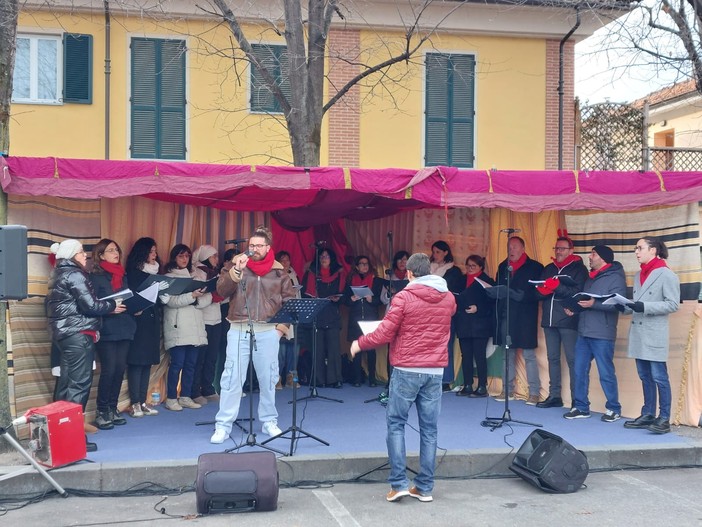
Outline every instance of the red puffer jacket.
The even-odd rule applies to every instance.
[[[447,366],[447,346],[450,333],[451,318],[457,308],[453,293],[449,292],[444,279],[433,274],[415,280],[393,297],[391,305],[379,327],[371,333],[360,337],[358,342],[361,349],[372,349],[384,343],[390,343],[390,364],[395,367],[420,368],[438,368]]]

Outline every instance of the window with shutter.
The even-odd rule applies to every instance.
[[[285,96],[289,101],[290,89],[288,66],[288,54],[286,46],[280,45],[267,45],[253,44],[252,48],[255,56],[271,75]],[[264,81],[259,68],[252,63],[251,67],[250,98],[250,107],[252,112],[273,113],[283,113],[280,104]]]
[[[76,34],[64,34],[63,41],[64,74],[63,79],[63,101],[69,103],[92,104],[92,65],[93,61],[92,50],[92,35]]]
[[[475,59],[474,55],[428,53],[425,60],[426,86],[425,121],[425,166],[443,165],[470,168],[474,167],[474,128],[475,106],[474,96],[475,88]]]
[[[15,62],[13,77],[13,84],[12,103],[44,104],[61,104],[60,88],[62,84],[62,69],[61,36],[47,35],[17,34]]]
[[[132,38],[131,46],[131,158],[184,159],[186,154],[185,139],[186,100],[185,95],[185,41],[179,40]]]

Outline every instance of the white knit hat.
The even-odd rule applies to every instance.
[[[82,250],[82,244],[78,240],[72,239],[68,239],[58,243],[53,243],[50,249],[52,253],[56,254],[56,259],[71,259]]]
[[[212,256],[218,253],[218,252],[213,246],[209,245],[202,245],[194,252],[193,256],[193,260],[200,262],[203,262]]]

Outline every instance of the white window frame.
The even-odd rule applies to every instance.
[[[30,55],[29,59],[30,75],[30,94],[29,98],[16,98],[13,91],[12,103],[36,104],[59,105],[63,104],[63,35],[46,34],[18,33],[16,39],[28,39],[30,42]],[[57,53],[56,58],[56,98],[52,99],[42,99],[38,97],[38,72],[39,68],[38,53],[38,41],[45,40],[55,41],[57,45],[56,48]]]

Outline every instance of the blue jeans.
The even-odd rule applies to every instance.
[[[220,383],[221,390],[220,394],[219,409],[215,418],[215,428],[224,430],[230,434],[234,422],[238,415],[242,393],[242,388],[247,376],[249,361],[251,355],[248,326],[244,324],[232,324],[227,334],[227,355]],[[279,336],[272,324],[270,329],[266,331],[259,330],[255,334],[256,348],[253,357],[253,366],[259,382],[260,391],[258,409],[258,416],[261,423],[277,420],[278,415],[275,405],[275,386],[278,380],[279,372],[278,364]]]
[[[405,490],[409,488],[409,480],[406,474],[405,426],[412,404],[416,403],[420,436],[420,467],[414,481],[416,488],[423,493],[431,493],[434,486],[434,476],[438,429],[437,425],[441,406],[442,386],[442,375],[432,375],[409,372],[395,367],[390,380],[389,399],[386,412],[387,428],[387,447],[391,471],[388,480],[393,490]]]
[[[174,347],[169,349],[170,357],[170,363],[167,378],[167,399],[175,399],[178,397],[177,386],[180,378],[180,397],[190,397],[191,395],[199,349],[192,345],[183,345]]]
[[[621,406],[618,399],[618,385],[613,361],[615,341],[611,340],[601,339],[579,336],[576,343],[575,352],[575,399],[572,406],[583,412],[589,412],[590,402],[588,396],[591,364],[594,357],[598,369],[601,386],[606,398],[606,408],[621,415]]]
[[[636,363],[638,374],[642,382],[644,399],[644,403],[641,414],[656,416],[656,410],[657,394],[660,401],[660,410],[659,417],[670,420],[671,402],[672,397],[666,362],[661,362],[636,359]]]

